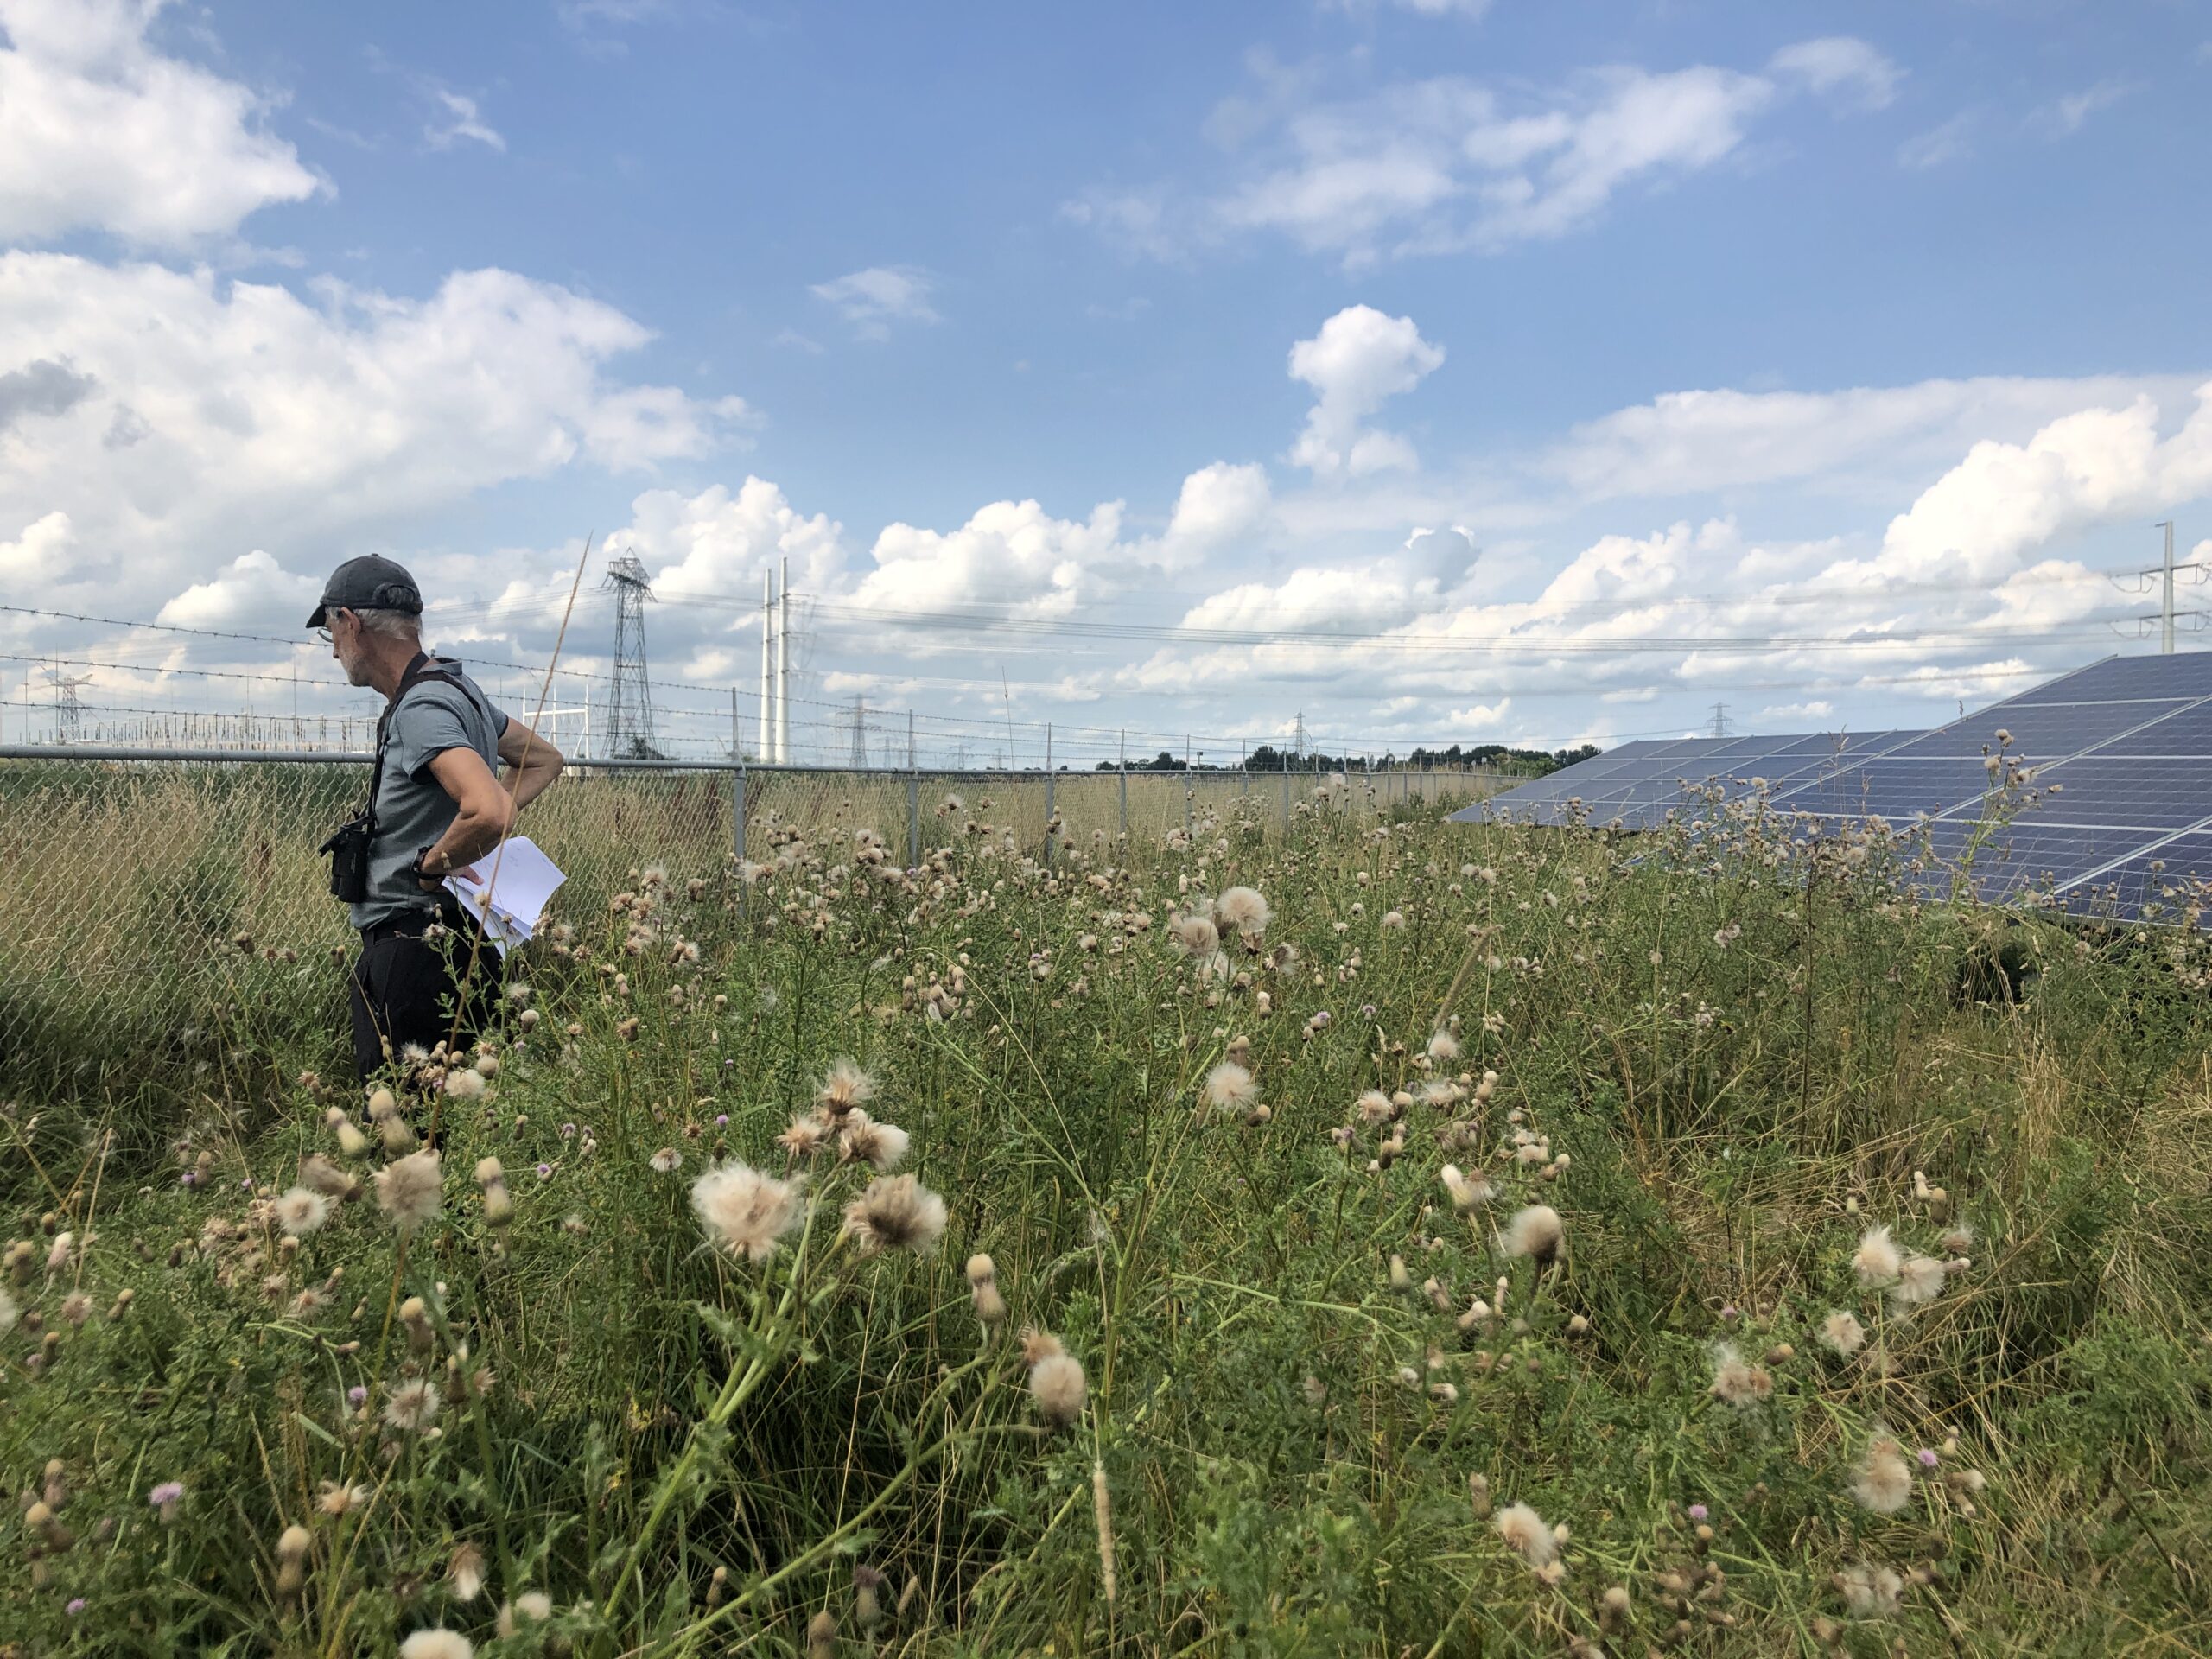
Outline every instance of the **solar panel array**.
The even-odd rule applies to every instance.
[[[2212,652],[2106,659],[1928,733],[1880,733],[1858,739],[1807,737],[1635,743],[1491,799],[1458,817],[1653,827],[1708,779],[1726,795],[1742,794],[1764,776],[1774,810],[1798,816],[1806,826],[1835,829],[1875,817],[1926,842],[1934,860],[1921,885],[1940,895],[1962,878],[1984,901],[2027,899],[2116,918],[2171,918],[2198,882],[2212,884]],[[2000,798],[1988,761],[2001,748],[2031,770],[2024,791]]]
[[[1516,788],[1452,815],[1458,822],[1510,820],[1554,825],[1576,822],[1632,830],[1653,829],[1692,802],[1739,798],[1762,786],[1778,792],[1850,760],[1870,755],[1921,734],[1915,732],[1882,732],[1865,734],[1823,734],[1637,741]]]

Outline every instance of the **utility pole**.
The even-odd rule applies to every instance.
[[[866,771],[868,764],[866,746],[866,715],[864,696],[856,693],[852,719],[850,766],[856,771]]]
[[[761,623],[761,653],[760,705],[759,759],[773,761],[772,747],[774,720],[772,665],[772,640],[774,627],[774,588],[772,570],[764,569]]]
[[[609,715],[609,752],[613,755],[649,756],[656,753],[643,618],[644,604],[652,597],[643,563],[632,554],[611,559],[601,590],[611,590],[616,597],[616,650]]]
[[[777,760],[788,765],[790,760],[789,711],[790,692],[790,597],[788,555],[781,558],[778,663],[779,675]]]
[[[2161,615],[2162,620],[2161,654],[2171,654],[2175,650],[2174,521],[2168,519],[2160,525],[2164,530]]]
[[[1710,734],[1717,739],[1725,738],[1729,735],[1727,726],[1726,706],[1724,702],[1717,702],[1712,706]]]
[[[2140,585],[2126,592],[2145,594],[2154,579],[2159,584],[2160,600],[2157,618],[2159,624],[2160,654],[2171,654],[2176,650],[2177,620],[2183,615],[2202,618],[2202,612],[2177,612],[2176,606],[2177,576],[2183,577],[2192,586],[2205,582],[2207,565],[2202,561],[2175,562],[2175,522],[2170,519],[2155,525],[2164,531],[2163,558],[2160,565],[2133,574]],[[2147,627],[2148,618],[2131,619]],[[2120,579],[2114,577],[2115,586],[2121,585]]]

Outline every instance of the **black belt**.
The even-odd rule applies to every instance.
[[[418,910],[405,912],[359,930],[365,947],[395,937],[421,938],[434,923],[459,931],[474,931],[474,918],[455,901],[435,911]]]

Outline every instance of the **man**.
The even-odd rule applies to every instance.
[[[365,1081],[412,1044],[428,1049],[453,1035],[467,1035],[487,1017],[501,976],[499,955],[443,885],[444,878],[486,857],[512,830],[518,810],[540,795],[562,772],[563,759],[551,746],[497,709],[454,660],[429,658],[420,645],[420,591],[407,571],[393,561],[370,555],[347,561],[333,574],[308,624],[327,641],[352,684],[375,687],[387,700],[379,724],[365,894],[350,909],[363,945],[350,979],[355,1071]],[[510,769],[504,785],[493,771],[502,762]]]

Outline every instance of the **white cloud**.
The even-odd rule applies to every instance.
[[[2121,408],[2087,408],[2049,423],[2024,445],[1985,440],[1889,525],[1877,567],[1891,574],[1923,576],[1932,571],[1955,572],[1970,580],[1990,580],[2009,573],[2024,556],[2062,536],[2117,518],[2139,518],[2212,492],[2212,382],[2197,389],[2196,408],[2170,438],[2159,436],[2159,408],[2146,397]]]
[[[1394,84],[1361,99],[1317,101],[1297,79],[1263,65],[1266,97],[1226,100],[1239,151],[1253,149],[1257,167],[1210,204],[1189,203],[1157,188],[1091,191],[1062,211],[1136,253],[1173,257],[1238,230],[1270,230],[1357,265],[1383,257],[1473,249],[1487,251],[1564,235],[1592,223],[1624,190],[1654,187],[1720,165],[1744,149],[1753,122],[1802,90],[1866,109],[1889,103],[1902,72],[1871,46],[1849,37],[1829,37],[1785,47],[1760,74],[1704,65],[1660,73],[1627,65],[1592,68],[1543,94],[1509,93],[1456,76]]]
[[[2113,105],[2136,90],[2133,83],[2109,77],[2076,92],[2058,98],[2044,113],[2044,121],[2061,137],[2079,133],[2092,115]]]
[[[1880,109],[1893,102],[1904,70],[1865,41],[1848,36],[1832,36],[1806,41],[1781,48],[1770,60],[1770,72],[1778,77],[1799,77],[1815,92],[1848,92],[1866,108]]]
[[[162,607],[154,620],[171,626],[235,630],[248,625],[295,632],[314,607],[322,590],[322,579],[289,573],[266,551],[256,549],[232,561],[209,580],[191,584]]]
[[[50,581],[73,542],[73,528],[67,513],[56,510],[45,514],[27,524],[14,540],[0,542],[0,576],[23,586],[14,590],[19,592],[32,591],[29,583]]]
[[[1217,461],[1190,474],[1183,483],[1171,518],[1165,542],[1178,556],[1187,558],[1224,548],[1258,530],[1267,520],[1272,504],[1271,488],[1264,467],[1256,463],[1236,465]]]
[[[1390,397],[1411,390],[1444,362],[1444,350],[1422,339],[1410,317],[1392,317],[1363,304],[1356,304],[1328,318],[1314,338],[1295,342],[1289,357],[1289,373],[1313,388],[1317,399],[1290,458],[1319,476],[1355,475],[1418,465],[1412,446],[1397,435],[1366,428],[1363,423]]]
[[[1926,170],[1969,157],[1973,152],[1973,137],[1980,124],[1980,116],[1975,111],[1963,111],[1934,128],[1916,135],[1901,143],[1897,153],[1899,164],[1910,170]]]
[[[482,119],[477,100],[442,87],[429,87],[431,97],[443,108],[443,118],[435,119],[425,128],[424,139],[433,149],[444,149],[462,140],[474,141],[503,154],[506,149],[506,139]]]
[[[0,254],[0,363],[51,356],[98,383],[63,413],[17,424],[0,479],[0,525],[66,512],[83,550],[64,574],[68,581],[111,582],[126,570],[139,590],[167,594],[257,543],[281,556],[436,507],[503,480],[544,476],[575,462],[631,467],[709,453],[746,411],[740,400],[699,401],[671,388],[627,386],[608,380],[604,365],[650,338],[642,326],[607,305],[497,269],[454,273],[429,299],[407,299],[319,279],[311,305],[289,290],[137,263],[111,267],[54,253]]]
[[[1325,3],[1351,14],[1362,14],[1384,7],[1393,7],[1431,17],[1460,16],[1470,19],[1479,18],[1490,10],[1493,0],[1325,0]]]
[[[978,511],[960,528],[946,533],[896,522],[881,531],[870,550],[874,564],[851,590],[855,603],[874,607],[925,611],[979,605],[1007,609],[1020,616],[1065,617],[1134,566],[1135,558],[1121,542],[1122,503],[1102,503],[1083,522],[1055,518],[1033,500],[995,502]]]
[[[1186,227],[1172,222],[1166,194],[1161,190],[1095,188],[1061,205],[1058,213],[1070,223],[1095,231],[1128,254],[1173,263],[1180,258],[1185,250]]]
[[[689,497],[667,489],[646,492],[634,499],[631,524],[607,538],[608,554],[634,553],[644,562],[660,595],[668,600],[728,598],[757,601],[763,575],[785,558],[791,561],[793,586],[823,592],[839,579],[844,560],[841,526],[823,514],[800,514],[775,484],[749,474],[734,493],[719,485]],[[735,626],[752,626],[752,615],[741,610]]]
[[[1799,479],[1835,493],[1894,495],[1983,437],[2029,437],[2040,427],[2069,413],[2101,404],[2183,398],[2196,384],[2187,378],[2107,376],[2077,378],[1992,377],[1817,392],[1747,392],[1726,388],[1675,392],[1578,426],[1538,456],[1535,468],[1585,498],[1690,495]]]
[[[936,280],[927,272],[912,266],[870,267],[810,287],[811,294],[834,306],[863,339],[887,339],[892,321],[937,322],[941,319],[930,302]]]
[[[249,214],[267,205],[306,200],[322,187],[290,145],[261,128],[268,101],[238,83],[153,49],[146,35],[162,0],[0,0],[0,24],[10,43],[0,54],[0,238],[22,244],[51,241],[74,232],[103,231],[143,246],[187,247],[232,233]]]

